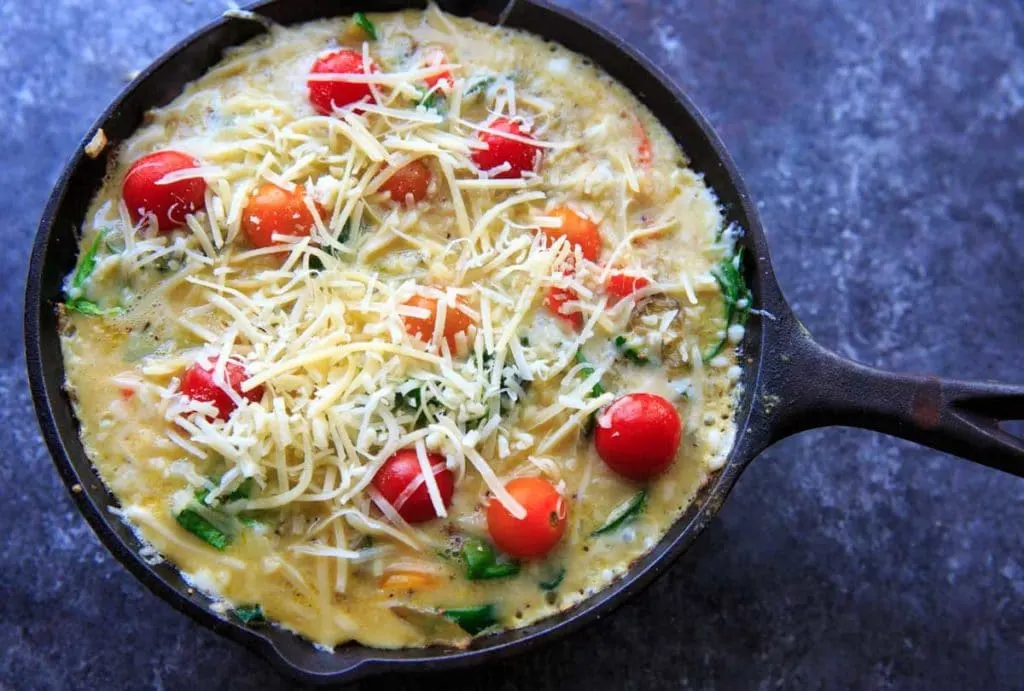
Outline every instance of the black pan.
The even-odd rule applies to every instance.
[[[505,25],[530,31],[587,56],[630,89],[665,124],[720,199],[729,220],[744,228],[745,268],[759,314],[751,317],[743,344],[744,393],[736,414],[739,433],[726,467],[710,480],[695,502],[651,552],[616,583],[572,609],[527,627],[478,639],[466,650],[437,648],[385,651],[348,644],[329,654],[276,627],[251,628],[220,618],[209,609],[207,599],[193,592],[169,564],[148,565],[139,555],[140,543],[108,510],[116,501],[104,487],[83,451],[73,410],[61,387],[65,378],[54,306],[61,301],[61,282],[76,264],[79,225],[104,176],[107,161],[75,153],[52,193],[35,240],[27,282],[25,312],[26,359],[35,408],[49,450],[80,511],[112,554],[155,593],[188,616],[267,657],[280,671],[305,682],[336,683],[385,672],[437,670],[483,662],[518,653],[593,621],[664,572],[718,511],[742,471],[767,446],[795,432],[828,425],[848,425],[892,434],[1017,475],[1024,475],[1024,441],[1000,429],[1000,421],[1024,418],[1024,387],[956,381],[927,376],[890,374],[846,360],[817,345],[788,307],[772,271],[764,232],[743,182],[719,140],[689,99],[658,69],[616,37],[574,13],[540,0],[519,0],[505,11],[503,0],[440,2],[445,9],[495,24],[502,13]],[[225,17],[183,41],[138,77],[97,121],[114,145],[132,134],[148,109],[166,104],[219,60],[225,48],[240,44],[264,31],[259,22]],[[257,5],[252,9],[277,23],[290,24],[367,9],[357,0],[277,0]],[[394,10],[424,4],[413,0],[383,0],[373,10]]]

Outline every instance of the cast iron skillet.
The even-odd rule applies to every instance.
[[[816,344],[788,307],[772,272],[765,236],[751,200],[727,152],[690,100],[658,69],[616,37],[574,13],[540,0],[520,0],[505,8],[505,0],[452,0],[439,2],[445,9],[495,24],[502,13],[505,25],[525,29],[590,57],[616,79],[628,86],[670,130],[726,208],[728,220],[744,228],[745,268],[757,308],[772,316],[752,316],[743,345],[744,394],[735,415],[739,433],[727,464],[656,547],[617,582],[575,608],[525,628],[477,639],[466,651],[438,648],[386,651],[348,644],[329,654],[276,627],[250,628],[212,614],[204,597],[190,591],[178,573],[167,564],[148,566],[139,555],[140,543],[107,509],[114,504],[83,451],[73,410],[61,387],[65,378],[54,306],[61,301],[61,281],[76,265],[78,227],[105,174],[106,156],[93,160],[77,151],[59,180],[45,210],[34,245],[27,282],[25,327],[27,368],[40,427],[58,469],[79,508],[106,547],[142,582],[181,612],[268,658],[280,671],[308,683],[337,683],[383,672],[437,670],[492,660],[525,650],[595,620],[663,573],[715,515],[743,469],[767,446],[795,432],[828,425],[851,425],[898,436],[1017,475],[1024,475],[1024,442],[1000,429],[999,421],[1024,418],[1024,387],[885,373],[841,358]],[[183,41],[137,78],[97,121],[114,146],[140,126],[144,112],[173,100],[186,83],[199,77],[219,60],[223,50],[260,34],[264,28],[252,21],[225,17]],[[362,10],[359,0],[277,0],[256,5],[253,10],[277,23],[290,24]],[[383,0],[372,9],[393,10],[423,5],[422,0]]]

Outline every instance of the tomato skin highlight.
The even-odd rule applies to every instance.
[[[414,203],[423,200],[427,195],[432,175],[428,166],[419,159],[400,167],[380,188],[388,192],[393,202],[406,203],[407,195],[411,195]]]
[[[403,315],[402,319],[406,330],[410,335],[428,344],[433,336],[438,308],[438,300],[424,295],[415,295],[402,304],[409,306],[429,310],[430,316],[423,318]],[[446,310],[443,334],[451,352],[455,354],[457,350],[456,334],[467,331],[474,323],[473,319],[461,310],[449,305]],[[456,300],[464,305],[460,297]]]
[[[552,286],[548,291],[545,301],[546,307],[550,312],[564,321],[577,331],[581,330],[584,322],[582,313],[577,311],[571,312],[565,311],[564,303],[580,300],[578,294],[572,288],[561,288]]]
[[[565,237],[572,246],[580,248],[582,256],[586,259],[593,262],[597,260],[600,255],[602,246],[602,239],[597,224],[567,207],[561,207],[551,211],[548,215],[562,219],[562,225],[557,228],[542,228],[541,231],[551,244],[560,238]]]
[[[134,224],[151,214],[156,218],[159,230],[165,232],[184,225],[186,215],[204,208],[206,183],[202,178],[193,178],[165,184],[156,184],[166,175],[173,172],[200,167],[200,162],[188,154],[173,150],[163,150],[144,156],[133,163],[129,169],[122,184],[122,196]]]
[[[564,499],[549,481],[536,477],[523,477],[510,480],[505,489],[526,509],[526,517],[517,520],[496,498],[491,498],[487,508],[487,520],[490,536],[499,549],[513,557],[526,559],[542,557],[550,552],[558,543],[564,533],[567,521],[567,507]]]
[[[650,285],[650,281],[645,277],[619,273],[610,275],[606,282],[605,289],[612,301],[616,302],[630,296],[635,292]]]
[[[352,103],[366,99],[370,102],[375,101],[370,85],[365,83],[339,82],[307,81],[309,100],[314,107],[321,115],[331,115],[335,107],[340,108]],[[364,74],[366,70],[361,52],[348,49],[342,49],[320,57],[313,64],[310,70],[311,74]],[[368,71],[376,71],[376,66],[371,62]]]
[[[214,382],[214,369],[215,363],[211,362],[207,365],[197,360],[185,372],[180,387],[182,393],[194,400],[212,403],[218,410],[217,418],[223,420],[228,419],[237,406],[230,396]],[[230,359],[225,365],[225,384],[244,399],[253,402],[259,402],[266,388],[260,384],[249,391],[243,392],[241,386],[250,376],[244,365]]]
[[[643,480],[654,476],[665,470],[674,461],[682,436],[682,422],[674,406],[664,398],[655,394],[640,392],[625,395],[615,400],[605,409],[599,413],[595,430],[595,446],[598,454],[609,467],[620,475],[636,480]]]
[[[416,450],[411,447],[397,452],[386,461],[373,478],[372,483],[381,496],[391,504],[403,519],[410,523],[420,523],[437,518],[425,480],[409,494],[401,504],[397,505],[407,487],[422,475]],[[443,503],[446,508],[450,506],[454,490],[454,474],[445,467],[445,457],[435,453],[427,453],[428,463],[432,470]]]
[[[507,162],[511,168],[491,176],[494,178],[508,179],[522,177],[523,172],[535,170],[539,162],[541,149],[536,146],[488,132],[477,132],[478,138],[487,145],[487,149],[473,149],[472,159],[476,166],[484,171],[493,169]],[[489,125],[489,129],[529,139],[533,138],[528,134],[522,131],[518,124],[507,118],[498,118]]]
[[[289,192],[271,183],[264,183],[258,190],[255,196],[250,198],[243,212],[241,221],[242,229],[252,245],[261,248],[276,245],[272,238],[274,234],[296,236],[300,237],[309,235],[315,223],[312,214],[305,203],[305,193],[301,187]]]

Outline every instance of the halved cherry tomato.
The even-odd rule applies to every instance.
[[[549,311],[562,319],[576,330],[582,329],[583,325],[583,313],[576,311],[568,311],[563,303],[580,300],[578,294],[572,288],[562,288],[551,286],[546,297],[545,303]]]
[[[160,231],[168,231],[185,224],[185,216],[203,208],[206,183],[202,178],[191,178],[165,184],[160,182],[167,174],[182,170],[200,167],[199,161],[186,153],[172,150],[163,150],[144,156],[131,165],[125,177],[122,186],[122,195],[129,213],[134,223],[149,215],[155,216]]]
[[[579,247],[584,258],[595,262],[600,254],[602,246],[602,240],[597,224],[585,217],[566,207],[561,207],[551,211],[548,215],[561,219],[562,225],[557,228],[541,228],[542,233],[552,242],[562,237],[566,237],[570,244]]]
[[[496,178],[521,178],[524,171],[535,170],[541,155],[541,149],[528,143],[489,132],[478,132],[478,138],[487,145],[487,149],[473,149],[472,158],[477,167],[483,170],[491,170],[505,163],[509,163],[510,169],[492,175]],[[488,126],[488,129],[531,140],[530,135],[522,131],[518,123],[506,118],[498,118]]]
[[[437,517],[426,483],[422,478],[422,473],[415,448],[407,448],[397,452],[386,461],[373,478],[372,483],[381,496],[391,504],[403,519],[410,523],[418,523],[428,521]],[[444,456],[434,453],[428,453],[427,458],[445,508],[450,506],[454,490],[454,474],[446,468]],[[413,489],[409,489],[418,479],[420,483]]]
[[[369,84],[337,81],[307,81],[310,101],[317,111],[324,115],[330,115],[335,107],[339,108],[364,99],[373,102],[374,97]],[[310,72],[314,74],[364,74],[366,70],[362,54],[355,50],[343,49],[320,57],[313,63]],[[377,71],[372,60],[368,71]]]
[[[551,483],[544,479],[536,477],[522,477],[511,480],[506,486],[506,490],[526,511],[526,516],[521,519],[515,518],[500,501],[492,497],[487,508],[487,520],[490,536],[500,550],[516,558],[535,558],[544,556],[556,546],[564,532],[567,520],[567,503]]]
[[[242,213],[241,226],[251,244],[257,247],[268,247],[274,245],[273,235],[308,236],[314,225],[314,218],[305,203],[305,193],[302,187],[298,186],[290,192],[270,183],[265,183],[257,191],[256,195],[251,197]]]
[[[428,87],[432,89],[436,86],[442,91],[447,91],[451,89],[454,84],[454,79],[449,69],[435,75],[423,78]],[[434,48],[428,52],[426,62],[426,67],[432,67],[442,65],[447,63],[448,59],[444,51],[438,48]]]
[[[650,281],[644,277],[620,273],[615,274],[611,274],[607,280],[605,288],[607,293],[613,301],[619,301],[633,294],[634,292],[650,285]]]
[[[226,420],[237,407],[231,396],[219,385],[214,380],[214,364],[197,361],[186,370],[179,388],[183,394],[194,400],[213,403],[218,411],[217,418]],[[263,396],[264,388],[261,384],[246,392],[242,391],[241,386],[250,376],[244,365],[230,359],[225,365],[224,379],[225,385],[244,399],[253,402],[258,402]]]
[[[598,454],[611,469],[628,478],[639,480],[650,478],[666,469],[675,459],[682,435],[682,423],[676,410],[669,401],[658,395],[649,393],[634,393],[620,397],[598,414],[595,432],[595,444]]]
[[[420,160],[415,160],[401,167],[382,185],[382,189],[388,191],[393,201],[403,203],[407,201],[407,195],[411,195],[414,202],[420,201],[426,197],[431,179],[431,172],[427,165]]]
[[[425,342],[429,342],[433,336],[437,315],[438,303],[436,299],[421,295],[415,295],[404,303],[404,305],[429,310],[429,316],[425,317],[403,316],[402,318],[406,331],[411,335]],[[473,319],[463,311],[449,304],[445,313],[443,333],[453,355],[457,350],[456,334],[467,331],[474,323]],[[457,298],[457,302],[462,302],[461,298]]]

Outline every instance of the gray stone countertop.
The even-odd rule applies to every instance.
[[[1004,0],[933,0],[918,2],[808,0],[566,1],[651,56],[702,106],[733,154],[763,215],[781,284],[802,320],[821,342],[850,357],[884,368],[1018,382],[1024,332],[1024,79],[1024,5]],[[835,429],[799,435],[771,448],[746,471],[719,517],[657,584],[584,631],[498,665],[431,677],[389,677],[386,688],[516,689],[675,688],[1023,688],[1024,669],[1024,480],[873,433]],[[22,1],[0,2],[0,79],[5,163],[0,168],[0,305],[0,451],[3,461],[0,489],[0,689],[284,688],[289,685],[257,657],[191,622],[148,592],[105,552],[70,502],[41,443],[28,396],[20,331],[24,275],[29,248],[44,201],[69,154],[129,74],[225,9],[217,0]]]

